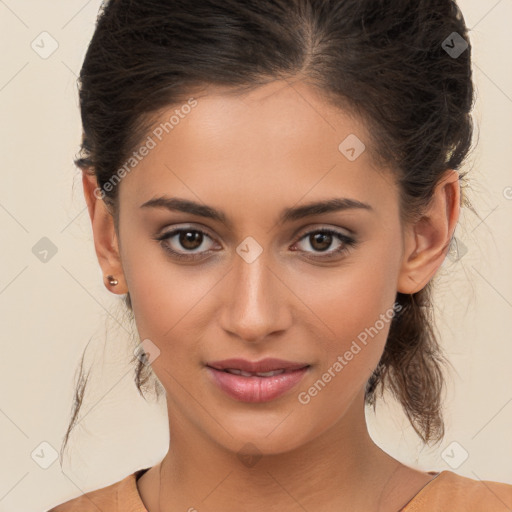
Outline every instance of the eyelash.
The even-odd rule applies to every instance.
[[[327,254],[327,256],[314,256],[313,259],[326,261],[346,253],[358,244],[356,240],[338,231],[326,228],[319,228],[307,232],[303,234],[294,245],[314,234],[322,233],[320,234],[332,235],[339,240],[342,244],[339,249],[329,251],[321,254]],[[175,251],[168,246],[164,242],[183,232],[201,233],[202,235],[211,239],[210,235],[201,229],[195,228],[179,228],[155,237],[154,240],[158,241],[164,250],[172,255],[171,256],[180,260],[186,260],[193,261],[204,258],[205,252],[201,253],[191,253],[185,254]]]

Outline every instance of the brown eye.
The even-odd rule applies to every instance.
[[[167,253],[168,252],[172,257],[179,259],[186,259],[193,260],[206,257],[212,250],[211,246],[213,241],[211,237],[205,232],[199,229],[186,228],[175,229],[154,238],[156,239]],[[207,242],[210,241],[210,246]]]
[[[316,250],[321,251],[325,251],[331,246],[333,239],[332,235],[325,233],[321,232],[317,232],[317,233],[309,235],[310,245]]]
[[[203,240],[203,235],[201,232],[193,230],[182,230],[179,234],[178,238],[180,245],[184,248],[188,250],[193,250],[199,248]]]
[[[320,260],[339,257],[348,252],[350,248],[357,245],[356,240],[338,231],[324,228],[325,229],[319,229],[305,233],[295,245],[294,247],[298,246],[307,242],[306,246],[299,250],[303,252],[312,254],[311,258]],[[334,249],[328,250],[337,243]],[[308,251],[307,244],[312,249]]]

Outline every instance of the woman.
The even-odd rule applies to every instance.
[[[139,391],[154,373],[166,394],[171,442],[167,454],[157,466],[139,470],[116,483],[59,505],[53,511],[91,510],[148,512],[263,510],[298,511],[502,511],[512,508],[512,484],[471,480],[449,471],[423,472],[400,463],[377,446],[368,435],[364,405],[375,403],[378,392],[388,388],[402,405],[415,430],[425,443],[442,440],[443,357],[432,328],[431,309],[432,280],[447,255],[464,199],[462,164],[471,146],[473,93],[469,39],[462,15],[453,1],[301,0],[206,0],[199,2],[160,0],[112,0],[102,10],[80,75],[80,95],[83,136],[80,166],[98,259],[109,291],[124,296],[141,340],[136,372]]]

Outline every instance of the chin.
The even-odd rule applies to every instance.
[[[289,408],[278,413],[271,414],[265,418],[260,415],[256,418],[250,414],[230,422],[224,421],[223,425],[229,434],[223,431],[222,439],[215,440],[221,445],[240,456],[246,455],[250,456],[277,455],[293,451],[311,442],[327,428],[325,425],[309,425],[307,419],[298,419]]]

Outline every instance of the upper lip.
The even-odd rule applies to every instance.
[[[210,362],[206,365],[218,370],[232,369],[236,369],[247,372],[256,373],[261,373],[279,370],[291,371],[310,366],[306,363],[294,362],[273,358],[268,358],[257,361],[251,361],[237,358],[223,360]]]

